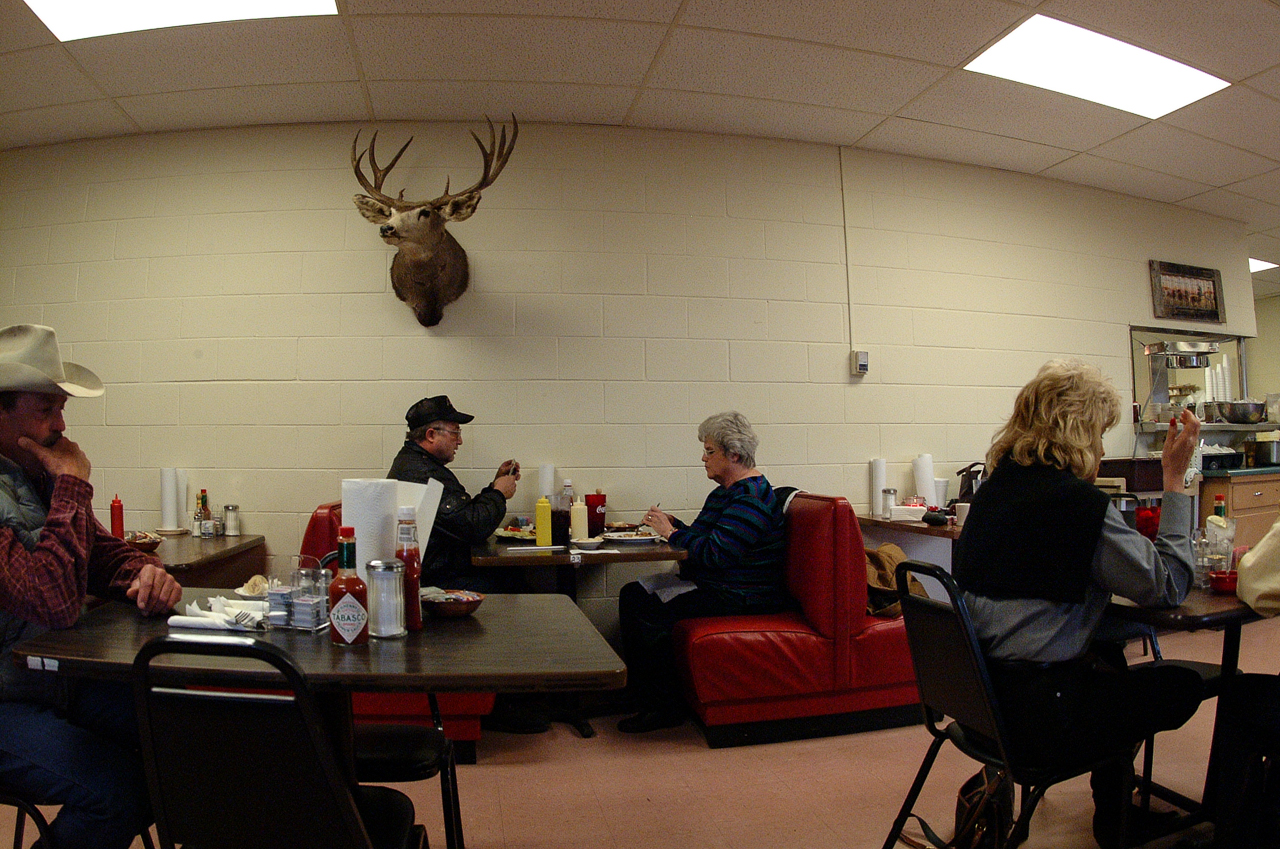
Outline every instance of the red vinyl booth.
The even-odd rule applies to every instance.
[[[475,743],[481,736],[480,718],[493,710],[495,693],[438,693],[437,698],[446,737],[454,741],[457,760],[464,763],[475,763]],[[427,693],[352,692],[352,703],[355,716],[363,720],[421,724],[433,727]],[[319,558],[337,549],[338,530],[341,524],[341,501],[320,504],[313,513],[303,537],[300,554]]]
[[[860,528],[846,499],[800,492],[795,495],[786,513],[788,552],[786,569],[789,592],[799,601],[802,610],[775,614],[698,618],[678,623],[674,632],[675,651],[688,702],[696,713],[711,747],[808,737],[920,722],[918,693],[902,619],[868,616],[866,560]]]

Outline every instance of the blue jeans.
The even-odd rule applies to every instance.
[[[0,702],[0,782],[39,804],[62,804],[61,810],[51,825],[57,846],[126,849],[151,820],[146,783],[138,750],[138,732],[132,690],[128,684],[80,681],[66,714],[29,702]]]

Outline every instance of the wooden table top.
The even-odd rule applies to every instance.
[[[1108,608],[1109,612],[1121,618],[1165,629],[1187,631],[1235,626],[1261,618],[1234,594],[1217,594],[1208,590],[1193,588],[1181,606],[1168,609],[1147,608],[1139,607],[1126,599],[1114,598]]]
[[[531,546],[531,542],[492,537],[483,544],[472,547],[471,561],[473,566],[482,567],[509,566],[557,566],[603,564],[619,562],[682,561],[688,557],[687,551],[670,545],[666,542],[648,543],[620,543],[611,545],[607,539],[604,546],[607,551],[570,551],[567,547],[557,551],[520,552],[519,549]]]
[[[921,521],[891,521],[873,517],[859,516],[858,520],[860,527],[865,528],[871,527],[898,531],[920,535],[938,537],[957,541],[961,531],[961,527],[953,525],[943,525],[937,526],[929,525]]]
[[[261,535],[228,536],[208,538],[193,537],[189,534],[165,535],[155,553],[168,569],[197,567],[207,565],[230,558],[240,553],[264,544],[266,539]]]
[[[314,688],[339,690],[523,692],[622,688],[627,678],[624,663],[570,598],[554,594],[493,595],[487,596],[474,615],[458,619],[426,618],[423,630],[400,639],[371,639],[367,647],[334,646],[326,629],[315,634],[280,628],[256,635],[290,652]],[[52,631],[17,645],[12,651],[17,662],[53,670],[75,677],[129,679],[134,655],[149,638],[170,633],[164,617],[143,618],[133,606],[111,602],[91,610],[72,628]],[[184,589],[184,602],[227,593],[223,590]],[[246,636],[247,632],[173,630],[175,634]],[[234,667],[239,675],[255,666],[243,663]],[[273,673],[262,671],[264,683]]]

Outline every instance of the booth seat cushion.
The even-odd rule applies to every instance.
[[[798,492],[787,512],[787,586],[801,609],[794,612],[752,616],[707,617],[679,622],[673,632],[676,659],[688,700],[712,740],[712,727],[849,714],[895,708],[884,724],[901,724],[905,715],[918,722],[918,710],[901,710],[919,701],[902,619],[884,619],[867,615],[866,559],[859,527],[850,505],[842,498]],[[861,717],[859,723],[879,721]]]

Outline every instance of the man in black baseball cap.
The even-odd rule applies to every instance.
[[[405,416],[408,427],[406,440],[387,473],[388,478],[426,484],[431,479],[440,481],[444,489],[436,519],[422,553],[423,585],[492,592],[519,591],[520,587],[512,587],[504,570],[473,570],[470,564],[470,549],[473,544],[483,543],[500,525],[507,512],[506,503],[514,494],[520,475],[520,464],[513,459],[502,463],[492,483],[472,497],[447,465],[452,462],[463,442],[462,425],[470,423],[475,416],[459,412],[444,394],[422,399],[410,407]]]

